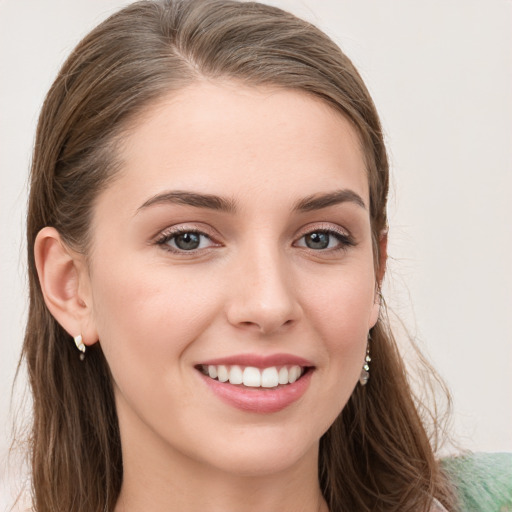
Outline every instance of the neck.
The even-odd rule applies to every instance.
[[[116,508],[116,512],[186,512],[204,510],[211,512],[254,512],[263,510],[271,512],[321,512],[327,512],[327,507],[317,485],[299,485],[300,479],[277,474],[266,478],[228,476],[216,472],[207,477],[205,473],[185,476],[185,471],[171,475],[159,475],[155,478],[144,480],[144,486],[141,485],[140,475],[133,479],[129,472],[126,476]]]
[[[210,512],[258,512],[264,510],[268,512],[329,512],[321,492],[318,480],[318,446],[306,454],[291,467],[273,472],[254,472],[250,474],[237,474],[236,467],[231,471],[220,469],[190,458],[185,454],[175,451],[163,442],[159,443],[152,439],[137,440],[125,438],[126,431],[122,434],[123,444],[123,483],[115,512],[189,512],[203,510]]]

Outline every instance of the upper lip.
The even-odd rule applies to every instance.
[[[267,355],[253,354],[242,354],[216,358],[200,362],[201,365],[223,365],[230,366],[232,365],[247,366],[259,368],[266,368],[276,366],[296,365],[303,367],[310,367],[314,366],[312,362],[304,358],[295,355],[283,353],[276,354]]]

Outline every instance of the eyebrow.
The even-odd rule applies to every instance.
[[[186,191],[168,191],[156,195],[150,198],[146,201],[138,208],[137,212],[154,205],[165,204],[177,204],[209,209],[232,213],[236,212],[236,204],[234,200],[226,199],[216,195],[195,193]]]
[[[176,204],[208,209],[231,213],[235,213],[237,208],[235,200],[221,197],[217,195],[196,193],[185,191],[167,191],[153,196],[146,201],[138,208],[137,213],[151,206],[163,204]],[[366,209],[366,205],[360,195],[353,191],[348,189],[343,189],[332,192],[323,194],[315,194],[304,198],[295,203],[292,211],[308,212],[325,208],[335,205],[350,202]]]
[[[307,212],[326,208],[331,206],[348,202],[353,203],[366,210],[366,205],[360,195],[353,191],[348,189],[342,189],[330,193],[322,194],[315,194],[304,198],[297,202],[294,207],[294,211]]]

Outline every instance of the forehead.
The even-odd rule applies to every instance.
[[[348,187],[355,190],[368,205],[367,177],[359,136],[349,121],[325,102],[304,92],[266,87],[250,87],[231,82],[207,82],[198,83],[159,99],[131,124],[120,147],[121,173],[110,193],[124,199],[127,207],[138,207],[149,197],[166,189],[187,190],[220,195],[243,196],[250,192],[262,191],[294,202],[298,197]]]

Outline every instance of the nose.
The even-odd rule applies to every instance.
[[[233,281],[230,296],[227,305],[227,316],[229,323],[236,327],[267,335],[279,332],[289,327],[298,321],[302,312],[297,295],[296,283],[294,278],[293,271],[277,250],[273,252],[264,248],[257,253],[253,251],[244,257],[240,257],[240,263],[232,274]]]

